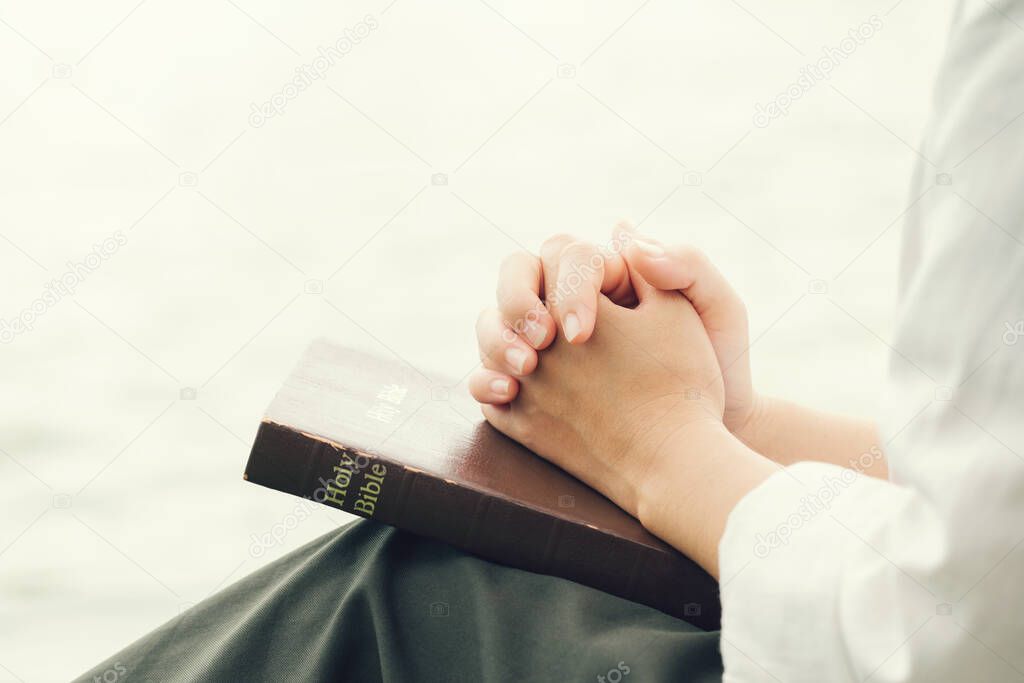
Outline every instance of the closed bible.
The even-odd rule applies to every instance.
[[[324,341],[313,342],[272,402],[258,430],[244,475],[249,482],[296,495],[448,544],[485,559],[521,569],[571,580],[657,609],[707,630],[719,629],[720,607],[717,582],[697,565],[658,538],[606,497],[492,428],[482,418],[476,403],[452,381],[424,376],[407,364],[373,356]]]

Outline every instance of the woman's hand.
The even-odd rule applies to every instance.
[[[561,315],[560,326],[570,343],[581,344],[591,337],[596,317],[597,296],[604,294],[622,305],[633,305],[636,301],[621,252],[623,243],[615,241],[605,250],[565,235],[557,235],[543,242],[539,257],[524,251],[511,254],[501,264],[496,292],[497,308],[484,309],[478,318],[476,330],[483,369],[476,371],[470,382],[470,391],[478,402],[497,405],[506,404],[515,398],[519,387],[518,378],[528,375],[538,366],[538,350],[544,350],[553,343],[559,331],[553,312],[557,304]],[[629,233],[620,230],[623,239],[630,239]]]
[[[678,290],[691,302],[699,316],[716,355],[725,389],[725,406],[723,422],[729,431],[743,438],[742,434],[757,412],[760,399],[753,389],[749,356],[749,327],[745,305],[728,281],[703,252],[689,245],[664,245],[650,238],[636,235],[625,251],[625,256],[631,268],[653,286],[662,290]]]
[[[578,346],[560,338],[543,352],[540,364],[520,376],[518,394],[509,405],[483,405],[484,415],[495,427],[604,493],[630,513],[639,516],[642,497],[661,461],[680,457],[663,449],[680,430],[699,422],[721,425],[725,401],[717,359],[701,320],[689,301],[678,292],[657,290],[633,272],[632,283],[640,304],[631,309],[617,305],[603,295],[596,297],[596,325],[588,342]],[[561,321],[565,314],[557,304],[551,313]]]
[[[589,342],[578,346],[560,338],[542,353],[541,362],[518,379],[518,396],[509,404],[481,406],[489,423],[606,495],[657,535],[702,565],[711,575],[718,576],[717,548],[729,514],[738,501],[774,471],[776,466],[755,453],[727,431],[721,421],[725,408],[724,388],[715,353],[700,317],[688,299],[678,292],[659,290],[648,284],[634,271],[630,275],[639,303],[634,309],[619,306],[603,295],[596,298],[596,324]],[[565,316],[557,304],[551,314],[560,321]],[[475,396],[483,388],[472,386]]]
[[[745,306],[725,278],[702,252],[688,245],[667,246],[635,233],[627,223],[618,225],[608,246],[602,249],[561,234],[545,241],[539,258],[524,252],[508,257],[502,267],[497,288],[498,308],[485,311],[478,320],[477,333],[484,369],[477,372],[469,385],[476,400],[500,406],[516,398],[520,378],[530,374],[538,365],[537,351],[551,345],[560,326],[564,337],[573,344],[582,344],[590,338],[597,318],[597,302],[602,293],[620,305],[631,306],[636,300],[626,264],[656,288],[682,292],[696,309],[715,353],[725,387],[724,423],[729,430],[741,436],[761,403],[752,386],[749,358],[749,334]],[[559,326],[550,309],[558,306]]]

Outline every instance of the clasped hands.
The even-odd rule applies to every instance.
[[[636,233],[627,223],[618,225],[604,248],[562,234],[546,240],[538,256],[523,252],[510,255],[501,266],[497,290],[497,307],[482,311],[476,328],[482,365],[470,378],[470,390],[491,425],[605,494],[650,529],[716,574],[717,545],[730,509],[746,493],[776,468],[737,439],[757,411],[758,399],[751,386],[746,309],[734,290],[704,254],[690,246],[667,246]]]

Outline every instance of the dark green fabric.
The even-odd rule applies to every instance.
[[[360,521],[321,537],[233,585],[157,629],[81,677],[82,681],[101,680],[113,670],[125,681],[383,681],[394,682],[579,681],[612,683],[721,681],[718,633],[705,633],[660,612],[566,581],[492,564],[438,543],[371,522]]]

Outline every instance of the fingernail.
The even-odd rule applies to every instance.
[[[567,340],[571,342],[581,333],[581,325],[578,316],[574,313],[568,313],[563,320],[563,330]]]
[[[517,347],[511,347],[506,350],[506,360],[515,371],[517,373],[521,374],[523,371],[527,357],[526,352]]]
[[[666,255],[664,250],[660,245],[645,241],[639,238],[634,238],[634,242],[639,249],[644,253],[654,258],[660,257]]]
[[[535,347],[540,347],[545,342],[547,334],[547,329],[538,323],[534,322],[527,323],[526,334],[528,341]]]
[[[509,394],[509,381],[506,379],[495,379],[490,382],[490,388],[495,394],[503,396]]]

